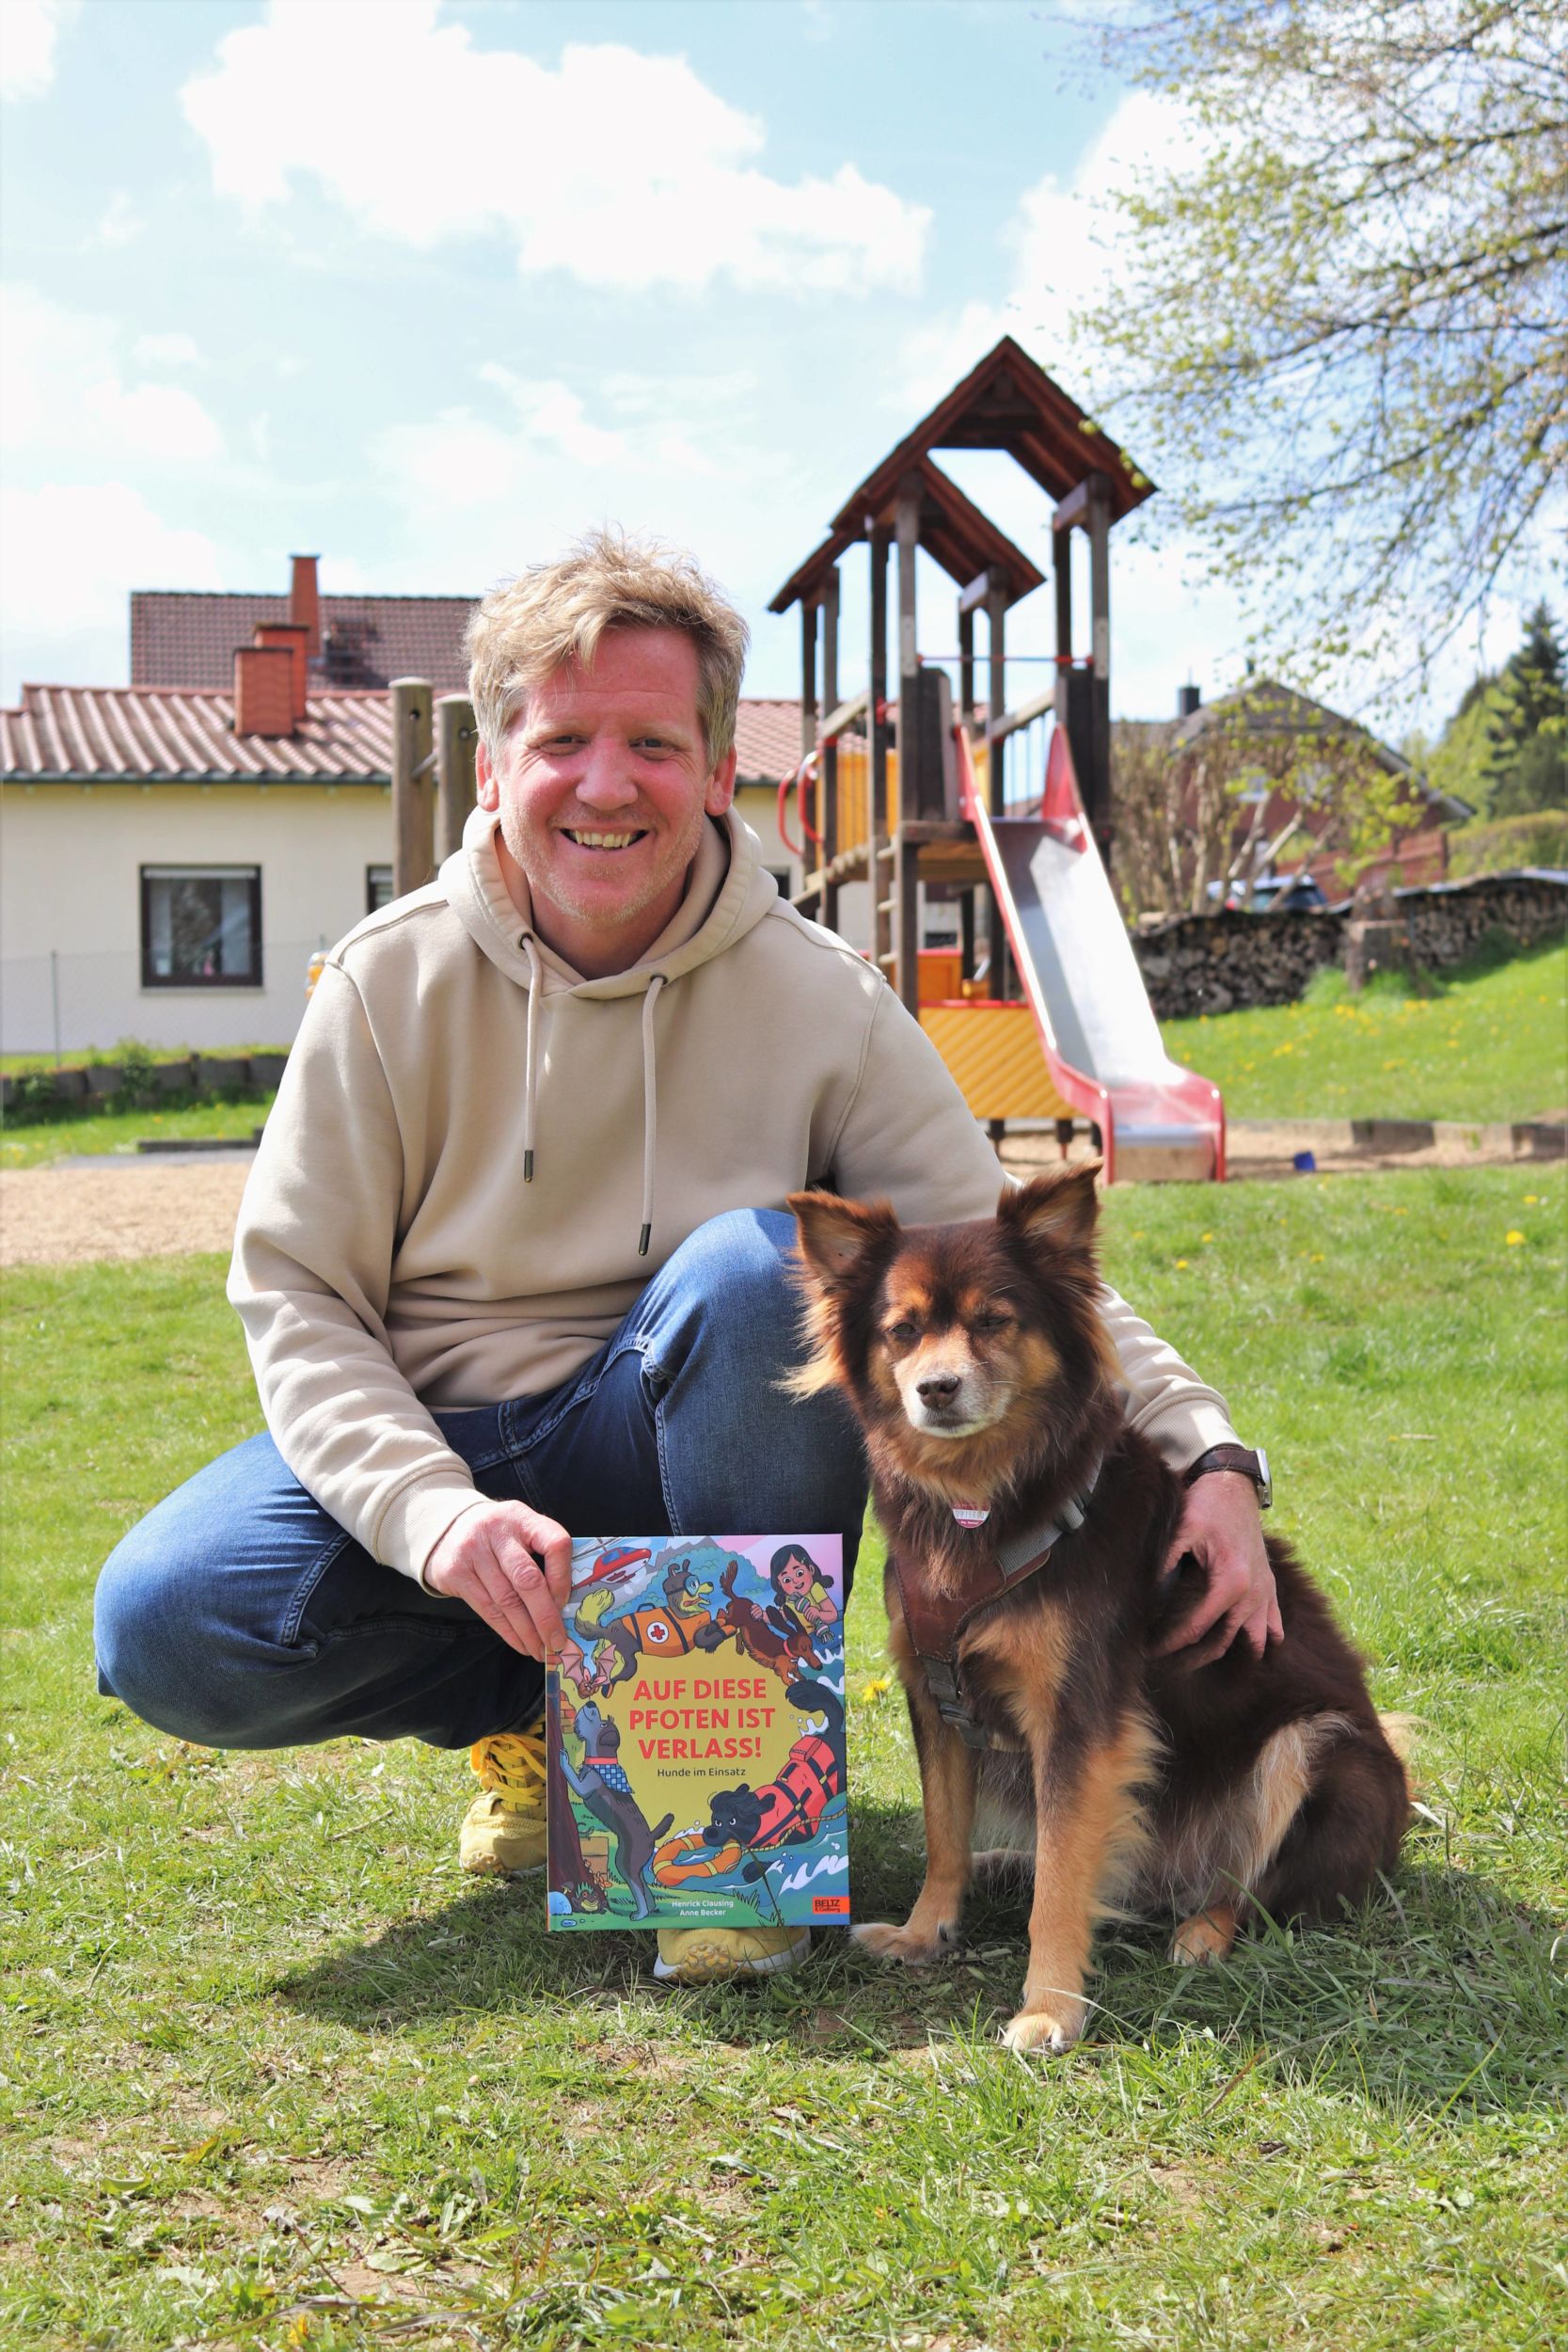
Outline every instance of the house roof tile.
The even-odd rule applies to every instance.
[[[305,719],[288,738],[235,735],[232,691],[140,686],[121,688],[27,685],[18,708],[0,710],[0,756],[7,780],[125,783],[185,782],[386,784],[389,781],[390,715],[388,697],[381,691],[311,691]],[[800,756],[800,705],[789,698],[742,699],[737,715],[736,740],[740,781],[771,784],[795,766]]]
[[[476,599],[459,596],[324,596],[320,600],[323,651],[311,666],[312,682],[329,690],[383,688],[398,676],[425,677],[438,692],[462,691],[467,682],[463,636]],[[255,625],[290,619],[288,595],[135,591],[131,596],[131,681],[134,686],[196,688],[225,691],[231,687],[234,650],[250,644]]]

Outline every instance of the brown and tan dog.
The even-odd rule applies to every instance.
[[[1250,1912],[1323,1918],[1361,1899],[1394,1865],[1409,1805],[1403,1770],[1372,1708],[1360,1662],[1285,1544],[1269,1541],[1286,1638],[1259,1661],[1243,1643],[1197,1672],[1152,1654],[1159,1635],[1192,1600],[1191,1585],[1162,1579],[1183,1503],[1181,1480],[1125,1421],[1101,1314],[1094,1246],[1097,1163],[1005,1190],[993,1221],[903,1230],[891,1209],[810,1193],[792,1196],[809,1303],[812,1358],[796,1383],[804,1391],[839,1386],[862,1421],[888,1554],[892,1652],[906,1690],[921,1769],[927,1852],[926,1880],[906,1925],[858,1927],[863,1946],[892,1962],[930,1963],[957,1939],[965,1892],[977,1865],[1033,1864],[1030,1955],[1022,1999],[1003,2038],[1012,2048],[1067,2050],[1082,2035],[1093,1922],[1111,1912],[1174,1911],[1173,1961],[1191,1963],[1225,1955]],[[971,1853],[979,1796],[1019,1826],[1026,1852]],[[1042,1567],[1008,1579],[1060,1527]]]

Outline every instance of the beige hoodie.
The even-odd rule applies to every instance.
[[[753,834],[735,813],[707,825],[685,900],[667,931],[630,971],[586,981],[550,954],[509,898],[495,852],[496,816],[478,810],[435,882],[368,917],[327,958],[295,1043],[244,1197],[228,1294],[243,1318],[263,1410],[283,1458],[310,1493],[376,1558],[417,1579],[438,1538],[477,1496],[428,1408],[495,1404],[567,1381],[615,1331],[653,1272],[706,1219],[736,1207],[782,1207],[787,1192],[822,1181],[851,1196],[886,1196],[911,1222],[988,1216],[999,1192],[997,1160],[934,1049],[871,963],[780,900]],[[1113,1293],[1106,1298],[1133,1416],[1178,1467],[1233,1436],[1224,1404]]]

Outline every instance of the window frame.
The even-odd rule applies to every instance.
[[[138,867],[140,923],[140,983],[143,991],[177,991],[198,992],[231,989],[260,991],[264,988],[264,964],[261,922],[261,865],[178,864],[161,861]],[[248,884],[251,957],[250,968],[244,974],[158,974],[152,967],[152,889],[155,882],[182,879],[243,880]]]
[[[393,878],[394,868],[391,863],[384,860],[367,864],[365,870],[365,914],[372,914],[392,902],[395,893]],[[375,876],[383,873],[387,878],[388,885],[386,898],[378,899],[375,896]]]

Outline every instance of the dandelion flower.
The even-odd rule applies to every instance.
[[[867,1680],[860,1694],[863,1702],[869,1703],[878,1699],[888,1692],[891,1686],[888,1678],[883,1676]]]
[[[1513,1247],[1522,1245],[1526,1242],[1527,1236],[1523,1232],[1517,1229],[1510,1229],[1505,1236],[1505,1246]]]

